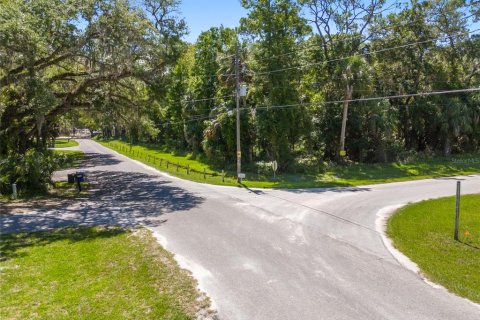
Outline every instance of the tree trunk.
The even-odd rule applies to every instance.
[[[445,138],[443,149],[443,155],[445,156],[449,156],[451,152],[451,146],[450,139],[447,134],[447,136]]]
[[[342,124],[340,140],[340,147],[339,152],[344,151],[345,149],[345,144],[346,128],[348,112],[349,100],[351,100],[353,91],[353,85],[347,85],[345,94],[345,98],[343,106],[343,111]]]

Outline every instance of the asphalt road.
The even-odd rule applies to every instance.
[[[480,175],[348,188],[292,190],[252,190],[199,184],[170,177],[118,154],[90,140],[80,140],[80,148],[89,154],[85,170],[89,171],[94,197],[73,203],[63,202],[40,208],[33,206],[7,209],[16,214],[0,215],[2,231],[6,232],[48,228],[71,224],[115,223],[127,226],[146,225],[152,229],[161,243],[175,254],[180,264],[191,271],[198,280],[201,288],[211,297],[220,319],[435,319],[480,319],[480,306],[430,285],[399,263],[386,248],[376,225],[378,212],[383,208],[431,198],[453,195],[457,178],[462,180],[463,193],[480,193]]]

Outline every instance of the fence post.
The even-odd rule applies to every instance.
[[[190,166],[188,163],[187,168],[187,175],[189,175],[190,171]]]
[[[204,167],[204,179],[206,179],[206,169]]]
[[[457,240],[458,240],[459,225],[460,207],[460,202],[461,186],[461,182],[459,181],[457,181],[456,197],[455,216],[455,222],[454,239]]]
[[[169,166],[169,161],[166,161],[166,167],[168,170]]]
[[[177,171],[176,169],[177,173],[179,170],[179,162],[177,162],[177,169],[176,167]]]
[[[225,182],[225,178],[224,180],[225,177],[225,174],[223,169],[222,171],[222,182]]]

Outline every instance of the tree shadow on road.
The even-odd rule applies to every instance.
[[[66,200],[59,201],[55,199],[39,200],[33,203],[10,203],[0,210],[11,214],[0,214],[0,233],[23,232],[43,230],[74,225],[86,226],[97,225],[115,225],[123,227],[134,227],[139,225],[158,226],[167,221],[161,217],[167,213],[188,211],[202,204],[205,199],[173,185],[159,176],[140,173],[109,171],[98,171],[89,174],[91,195],[85,198],[70,201]]]
[[[116,165],[122,162],[112,154],[86,153],[83,158],[82,161],[81,166],[87,168],[105,166]]]

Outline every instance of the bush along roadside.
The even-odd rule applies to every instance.
[[[29,149],[23,154],[10,153],[6,158],[0,160],[0,194],[4,196],[12,196],[14,188],[14,184],[17,191],[17,197],[25,197],[46,194],[50,188],[55,186],[52,180],[52,175],[55,170],[72,166],[79,162],[81,152],[67,153],[63,152],[59,153],[48,150],[40,151],[33,149]]]

